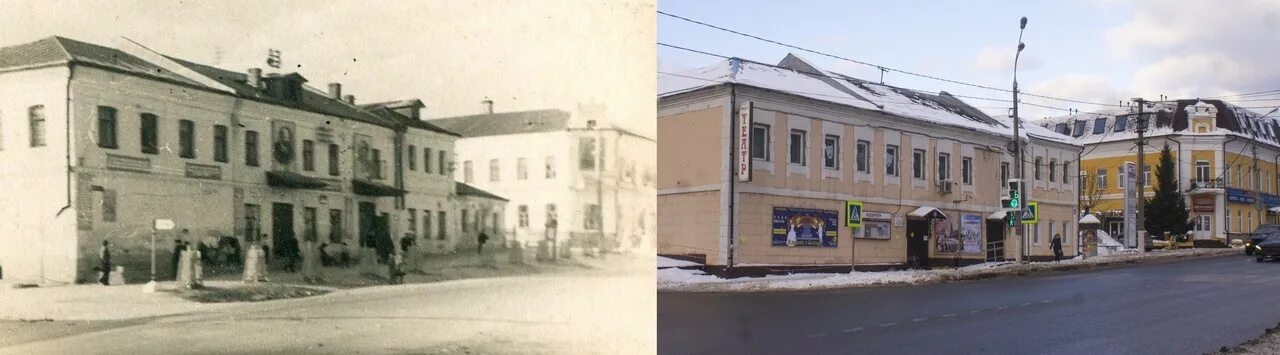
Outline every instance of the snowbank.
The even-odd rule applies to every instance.
[[[658,268],[684,267],[685,266],[696,266],[703,265],[698,263],[670,258],[666,257],[658,256],[656,262]]]

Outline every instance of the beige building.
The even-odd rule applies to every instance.
[[[1012,136],[1010,123],[990,117],[945,92],[935,95],[865,81],[826,71],[790,54],[776,66],[733,58],[705,68],[660,78],[658,107],[659,158],[659,254],[704,257],[708,266],[759,266],[835,268],[856,263],[858,268],[968,264],[990,259],[1019,258],[1017,238],[1008,238],[1000,200],[1004,190],[998,172],[1013,159],[1004,151]],[[1033,179],[1032,164],[1027,164],[1029,201],[1039,203],[1042,226],[1039,242],[1031,241],[1034,258],[1048,257],[1048,233],[1070,235],[1075,230],[1074,179],[1058,180],[1062,172],[1043,165],[1039,180]],[[1073,160],[1080,148],[1051,132],[1039,138],[1032,132],[1028,159],[1038,155],[1044,162]],[[861,227],[847,227],[849,203],[860,203]],[[1002,244],[1005,239],[1016,240],[1012,246]]]
[[[158,233],[160,255],[167,255],[177,237],[190,241],[231,239],[241,246],[260,242],[278,251],[297,241],[302,247],[340,243],[355,249],[373,235],[403,236],[418,227],[433,231],[423,243],[428,251],[443,251],[456,245],[459,225],[454,205],[458,196],[449,171],[456,134],[416,119],[420,106],[359,107],[351,95],[342,96],[340,84],[330,84],[328,92],[312,89],[298,73],[233,72],[170,57],[125,40],[110,47],[55,37],[0,49],[0,157],[0,183],[9,189],[0,199],[0,268],[5,279],[79,283],[91,279],[102,240],[113,242],[113,262],[126,268],[125,278],[136,281],[147,279],[153,220],[174,220],[177,229]],[[430,169],[418,169],[404,163],[418,154],[405,146],[432,147]],[[166,270],[167,258],[162,256],[159,270]]]

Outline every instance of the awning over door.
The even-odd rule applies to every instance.
[[[1268,211],[1270,211],[1274,213],[1280,213],[1280,206],[1278,206],[1274,207],[1268,208]]]
[[[924,206],[916,209],[908,214],[908,218],[921,219],[944,219],[948,217],[941,211],[934,207],[928,206]]]
[[[987,216],[987,220],[1003,220],[1007,217],[1008,211],[1003,210],[999,210],[992,213]]]
[[[396,197],[405,195],[405,190],[396,188],[392,186],[376,182],[360,179],[352,179],[353,193],[368,196]]]
[[[265,173],[268,186],[296,189],[321,189],[329,185],[323,180],[295,173],[275,171],[269,171]]]

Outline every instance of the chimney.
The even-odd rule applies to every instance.
[[[341,89],[341,84],[336,82],[328,84],[329,89],[328,93],[330,98],[336,100],[342,100]]]
[[[493,105],[494,101],[487,99],[481,102],[485,105],[486,105],[488,115],[489,114],[494,114]]]
[[[246,85],[250,86],[256,89],[261,89],[262,69],[258,68],[249,68],[247,74]]]
[[[343,98],[344,101],[351,105],[355,105],[355,99],[354,95],[345,95]]]

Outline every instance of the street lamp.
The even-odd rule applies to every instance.
[[[1013,89],[1012,108],[1014,124],[1013,146],[1015,155],[1017,162],[1017,168],[1015,172],[1016,179],[1022,180],[1024,176],[1024,171],[1025,163],[1020,135],[1021,120],[1018,114],[1018,105],[1019,99],[1018,95],[1017,72],[1017,67],[1021,52],[1025,49],[1025,45],[1022,41],[1023,32],[1027,24],[1028,20],[1025,16],[1020,19],[1020,27],[1017,50],[1015,54],[1012,89]],[[1014,211],[1014,220],[1016,228],[1019,230],[1022,259],[1026,263],[1029,256],[1029,249],[1027,245],[1026,227],[1022,223],[1022,210]],[[1018,204],[1021,208],[1025,209],[1025,197],[1025,193],[1020,193]]]

